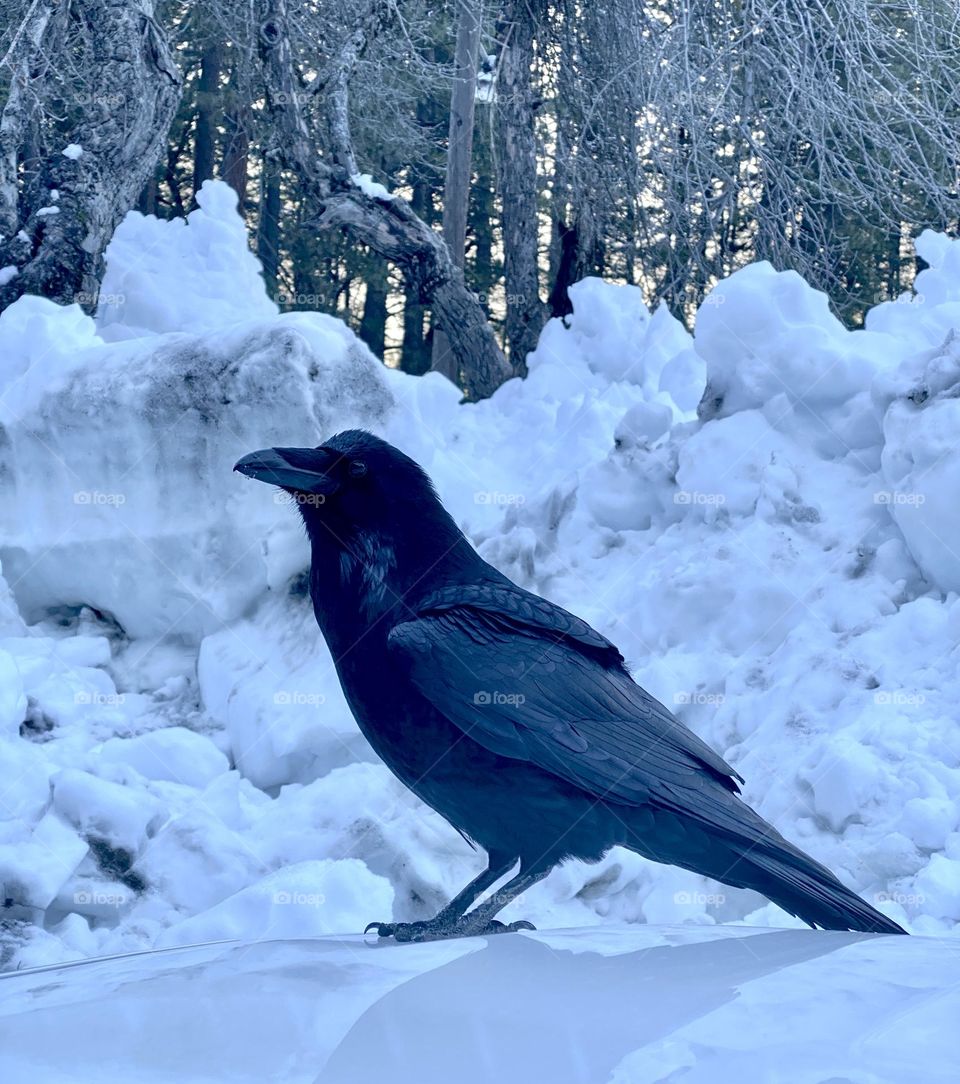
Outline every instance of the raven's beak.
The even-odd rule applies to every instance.
[[[240,459],[234,466],[234,470],[244,475],[287,490],[316,494],[332,495],[340,486],[326,471],[336,458],[328,452],[311,448],[269,448],[253,452]]]

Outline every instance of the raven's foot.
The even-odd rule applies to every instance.
[[[372,922],[365,928],[364,933],[375,930],[379,938],[393,937],[397,942],[420,942],[460,936],[483,936],[523,930],[536,930],[535,926],[527,920],[520,920],[507,924],[495,919],[481,926],[470,922],[469,914],[455,922],[438,922],[434,920],[392,923]]]
[[[375,930],[379,938],[387,938],[392,937],[398,942],[420,942],[454,936],[457,932],[455,926],[428,921],[418,921],[414,922],[400,922],[394,923],[372,922],[365,928],[364,933]]]

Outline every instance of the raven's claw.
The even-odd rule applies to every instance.
[[[388,923],[373,921],[366,926],[363,932],[364,936],[372,930],[376,930],[379,937],[389,937],[393,935],[395,927],[393,923]]]

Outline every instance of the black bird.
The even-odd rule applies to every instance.
[[[655,861],[673,864],[737,887],[754,889],[815,928],[901,933],[903,929],[848,890],[831,872],[790,843],[739,798],[738,773],[631,678],[618,648],[577,616],[517,586],[479,556],[443,507],[427,475],[411,458],[368,432],[350,429],[315,448],[270,448],[239,459],[235,470],[288,491],[302,514],[312,547],[310,586],[315,615],[333,657],[347,702],[371,747],[406,786],[488,854],[488,867],[429,922],[370,923],[380,934],[404,941],[532,927],[524,921],[505,926],[493,916],[567,857],[595,862],[617,843]],[[486,900],[467,911],[491,886],[512,871],[514,875]]]

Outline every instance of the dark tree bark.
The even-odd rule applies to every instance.
[[[250,101],[249,75],[241,59],[236,58],[233,65],[224,116],[224,139],[222,165],[222,177],[237,193],[242,214],[247,195],[249,161],[251,138],[254,122]]]
[[[443,198],[443,237],[453,263],[462,271],[464,267],[465,247],[471,183],[473,134],[480,35],[480,15],[475,0],[459,0],[453,86],[451,96],[446,174]],[[447,336],[442,327],[435,330],[432,346],[432,368],[456,382],[458,375],[458,363]]]
[[[16,265],[19,273],[0,290],[0,310],[25,293],[38,294],[62,303],[80,302],[89,310],[95,308],[102,267],[102,252],[123,215],[134,206],[160,155],[180,94],[180,78],[163,33],[154,20],[151,0],[75,0],[70,14],[81,20],[89,51],[89,75],[82,107],[75,110],[76,122],[65,139],[56,132],[56,144],[45,148],[35,176],[20,193],[6,170],[0,180],[4,241],[0,246],[0,266]],[[22,122],[15,117],[7,123],[5,106],[0,158],[9,166],[11,151],[6,142]],[[63,154],[67,142],[78,145],[80,153]],[[23,35],[24,49],[29,54],[31,36]],[[51,190],[59,192],[57,202],[52,202]]]
[[[435,321],[446,331],[458,361],[461,387],[469,398],[487,397],[511,374],[477,298],[466,288],[461,270],[455,265],[441,237],[415,215],[408,202],[399,197],[374,195],[360,188],[348,123],[347,86],[349,76],[369,37],[378,32],[394,10],[390,3],[377,1],[358,21],[342,50],[320,74],[313,88],[325,105],[330,155],[320,159],[299,107],[301,93],[289,40],[285,0],[261,0],[259,46],[266,84],[266,121],[275,138],[274,156],[297,176],[302,190],[321,211],[318,228],[344,228],[354,241],[364,244],[398,267],[422,300],[432,305]]]
[[[360,336],[375,355],[382,360],[385,351],[386,335],[388,280],[387,267],[383,261],[377,261],[365,276],[366,293],[359,331]]]
[[[422,375],[431,368],[431,348],[426,329],[427,306],[423,303],[418,290],[407,284],[404,307],[401,364],[402,370],[413,375]],[[431,206],[429,185],[421,176],[413,178],[411,206],[415,214],[423,221],[429,221]]]
[[[535,348],[546,315],[539,293],[538,255],[536,108],[531,83],[536,21],[541,11],[540,0],[507,0],[498,25],[502,44],[497,92],[498,166],[498,186],[502,208],[505,289],[507,297],[505,332],[513,371],[520,376],[526,373],[526,355]]]
[[[248,163],[249,159],[251,118],[247,109],[237,106],[225,119],[226,136],[224,146],[222,172],[223,180],[237,192],[241,214],[246,201],[248,178]]]
[[[205,180],[214,178],[216,147],[221,108],[220,87],[221,65],[221,48],[219,43],[211,42],[204,47],[201,58],[201,65],[196,97],[196,119],[194,139],[193,203],[196,207],[196,195]]]
[[[280,249],[281,179],[280,170],[272,160],[264,159],[262,166],[262,196],[257,241],[257,254],[263,268],[264,279],[271,297],[276,297],[278,286],[279,256]]]

